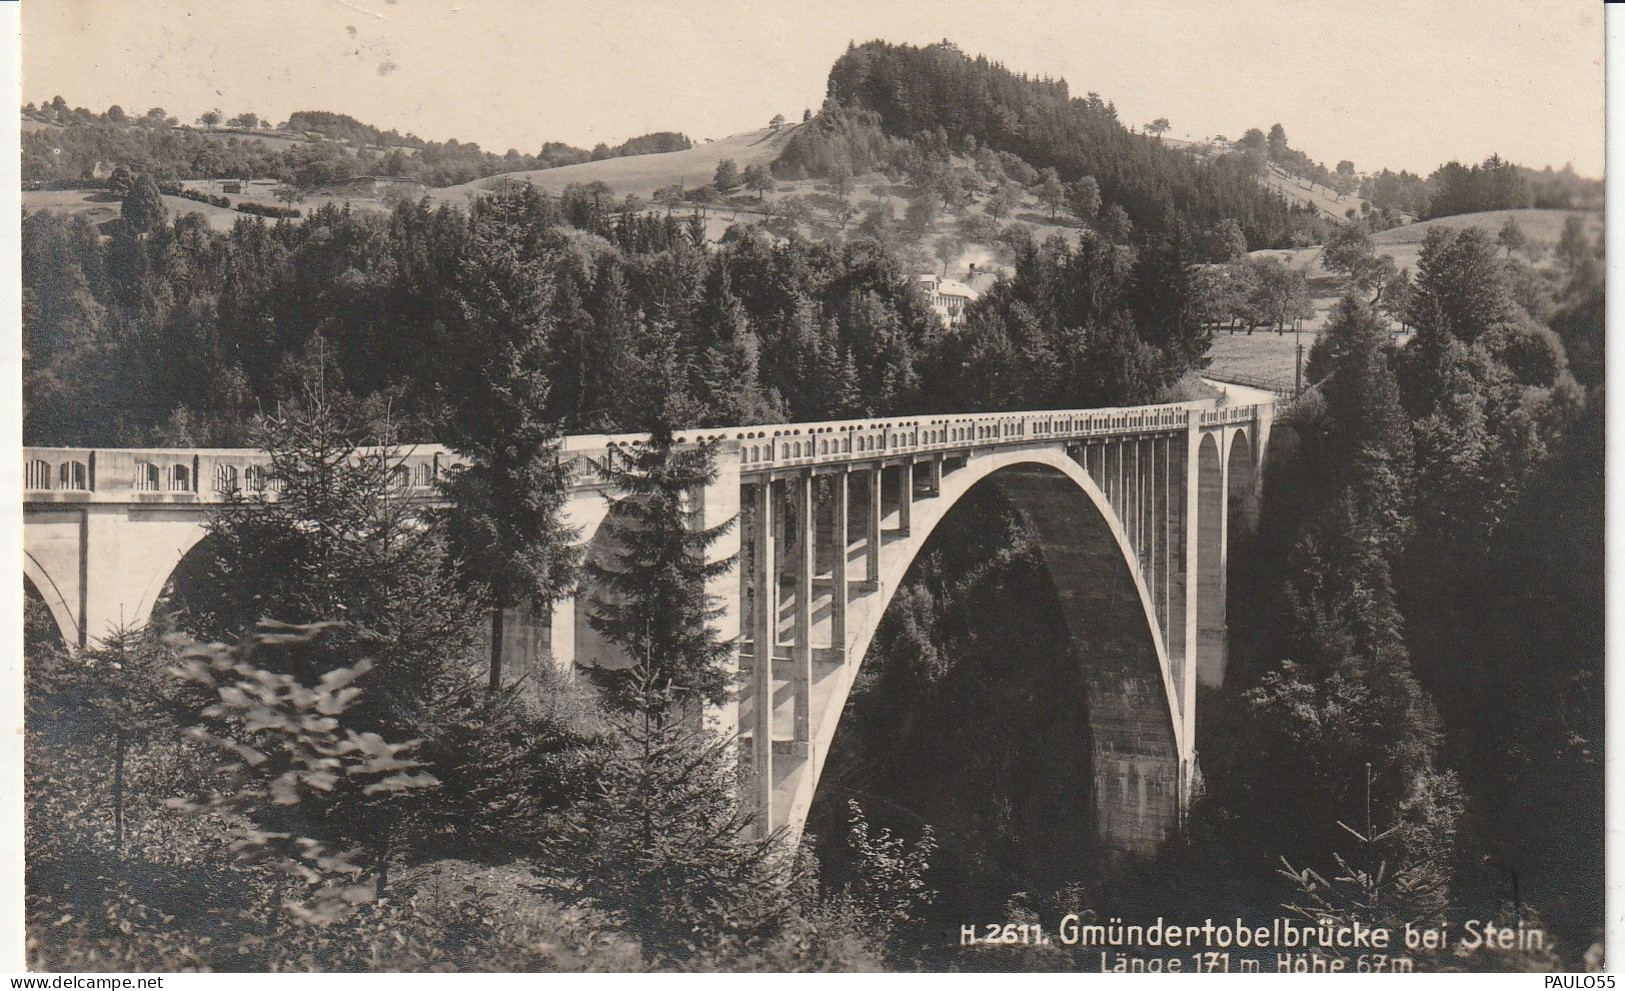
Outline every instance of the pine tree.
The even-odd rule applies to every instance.
[[[1164,352],[1171,379],[1203,365],[1212,334],[1202,321],[1200,287],[1197,277],[1197,254],[1188,228],[1183,220],[1171,216],[1165,224],[1164,233],[1143,246],[1134,270],[1134,307],[1135,325],[1141,337]]]
[[[645,443],[610,455],[594,465],[601,476],[621,493],[612,505],[605,525],[617,550],[609,562],[588,562],[594,588],[589,623],[624,652],[653,683],[675,696],[720,705],[730,692],[733,644],[720,638],[713,625],[723,608],[708,591],[708,583],[732,569],[733,559],[707,561],[708,550],[734,527],[734,519],[708,528],[695,525],[691,498],[716,478],[714,441],[683,447],[674,442],[669,418],[662,416]],[[611,700],[622,709],[633,707],[640,697],[636,678],[623,671],[603,674]]]
[[[1424,331],[1445,333],[1468,344],[1511,316],[1512,306],[1502,263],[1496,256],[1496,245],[1490,234],[1479,228],[1471,227],[1456,231],[1443,228],[1430,228],[1421,248],[1412,293],[1410,321],[1421,335]]]
[[[173,731],[187,716],[187,706],[178,695],[169,669],[173,658],[153,628],[111,630],[88,648],[66,652],[47,641],[44,645],[24,635],[29,721],[53,724],[58,733],[77,738],[82,743],[105,747],[110,757],[108,810],[115,850],[122,853],[127,832],[129,783],[127,754],[153,738]]]
[[[1412,440],[1409,419],[1400,401],[1399,385],[1388,357],[1389,330],[1365,302],[1349,294],[1340,301],[1324,334],[1311,377],[1323,379],[1320,388],[1325,397],[1330,428],[1325,439],[1326,464],[1352,469],[1361,457],[1373,457],[1386,462],[1408,488],[1408,476],[1412,463]],[[1325,481],[1334,488],[1344,483],[1344,477],[1333,475]]]
[[[740,171],[736,162],[732,159],[724,159],[718,163],[714,174],[713,185],[718,193],[726,194],[734,190],[739,184],[741,180]]]
[[[649,664],[632,668],[619,693],[628,710],[613,719],[614,748],[603,758],[592,799],[582,804],[549,841],[553,861],[569,879],[561,883],[569,894],[615,914],[640,942],[646,963],[682,963],[726,943],[745,944],[776,935],[794,907],[784,893],[796,886],[798,867],[778,847],[777,837],[753,838],[754,814],[742,804],[737,746],[733,740],[714,733],[671,687],[670,664],[653,654]]]
[[[545,375],[552,325],[548,309],[552,294],[538,241],[546,229],[534,221],[542,202],[533,187],[527,185],[478,200],[470,220],[471,241],[455,278],[467,364],[450,383],[454,405],[446,425],[446,443],[468,461],[442,484],[453,505],[449,515],[451,548],[471,586],[480,589],[491,616],[489,679],[492,691],[500,689],[505,610],[523,605],[545,610],[573,585],[578,560],[561,513],[568,495],[570,467],[561,457],[561,431],[549,414],[549,386]]]

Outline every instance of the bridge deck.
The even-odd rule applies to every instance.
[[[1193,419],[1202,427],[1247,422],[1264,403],[1221,403],[1195,401],[1150,406],[1006,413],[956,414],[766,425],[684,431],[675,436],[680,443],[716,442],[737,459],[741,475],[754,476],[779,470],[864,463],[923,454],[964,452],[1000,446],[1151,434],[1188,429]],[[24,447],[24,503],[101,502],[172,504],[224,501],[234,492],[264,492],[273,497],[279,482],[269,474],[269,455],[257,449],[96,448]],[[404,492],[428,495],[443,472],[463,462],[452,450],[434,443],[382,449],[393,461]],[[562,442],[562,453],[584,468],[583,460],[646,443],[648,434],[571,435]],[[595,484],[590,473],[578,472],[582,484]]]

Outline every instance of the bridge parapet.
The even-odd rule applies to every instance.
[[[31,447],[23,449],[25,502],[214,503],[226,501],[234,492],[274,499],[282,484],[272,473],[270,455],[255,449],[107,448],[53,448]],[[416,445],[390,449],[395,473],[403,490],[431,490],[442,471],[460,461],[441,445]]]
[[[715,442],[747,477],[786,468],[800,468],[1013,445],[1187,430],[1194,416],[1203,428],[1249,423],[1258,413],[1253,404],[1216,406],[1208,402],[1184,402],[1153,406],[866,419],[681,431],[674,436],[679,443]],[[270,473],[270,458],[262,451],[245,449],[101,448],[24,448],[24,485],[26,502],[223,502],[234,492],[275,497],[280,482]],[[389,448],[403,489],[428,495],[445,472],[463,461],[443,445],[423,444]],[[561,446],[563,455],[575,463],[578,486],[595,484],[587,463],[647,442],[647,434],[629,434],[567,436]]]
[[[738,429],[732,433],[738,442],[741,471],[748,476],[781,468],[797,468],[847,462],[862,462],[898,456],[1141,433],[1158,433],[1187,429],[1192,413],[1204,403],[1176,403],[1157,406],[1007,413],[966,414],[771,425]]]
[[[1251,422],[1258,415],[1259,405],[1244,404],[1203,407],[1200,412],[1200,425],[1204,427],[1229,426]]]

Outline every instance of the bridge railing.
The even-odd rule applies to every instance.
[[[94,448],[29,447],[24,449],[24,488],[30,501],[111,499],[142,502],[214,502],[226,500],[232,493],[261,494],[274,499],[282,483],[273,473],[270,455],[256,449]],[[367,453],[387,451],[392,461],[391,470],[403,490],[430,492],[443,472],[461,461],[441,445],[406,445],[390,449],[365,449]]]
[[[887,456],[959,450],[971,448],[1187,429],[1191,418],[1210,403],[1176,403],[1153,406],[1045,411],[1021,413],[958,414],[874,420],[839,421],[748,427],[731,432],[738,445],[741,470],[749,473],[784,467],[798,467],[845,461],[870,461]]]
[[[1188,429],[1193,416],[1202,427],[1249,422],[1258,412],[1254,404],[1217,405],[1211,402],[1186,402],[1150,406],[1002,413],[962,414],[767,425],[682,431],[674,436],[679,443],[716,442],[748,474],[775,469],[883,459],[894,456]],[[280,486],[266,452],[247,449],[98,448],[24,448],[24,487],[29,501],[104,499],[144,502],[218,502],[236,492],[274,497]],[[463,461],[442,445],[421,444],[388,449],[403,490],[428,496],[445,473]],[[576,464],[578,479],[591,482],[588,462],[647,442],[647,434],[575,435],[563,439],[561,455]]]

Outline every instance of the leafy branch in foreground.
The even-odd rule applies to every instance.
[[[205,720],[187,733],[219,750],[221,789],[197,798],[172,800],[172,807],[196,813],[220,812],[242,823],[231,850],[245,860],[275,863],[287,871],[296,893],[284,905],[297,922],[322,925],[344,918],[355,906],[376,898],[385,881],[390,823],[403,796],[440,785],[410,754],[419,741],[390,742],[377,734],[345,728],[341,718],[363,691],[355,683],[373,667],[369,659],[325,672],[313,686],[259,666],[259,653],[268,648],[294,648],[314,642],[331,623],[299,626],[266,622],[236,646],[191,643],[182,647],[175,673],[182,679],[213,692],[218,699],[201,710]],[[368,871],[356,862],[370,852],[375,884],[359,883]]]

